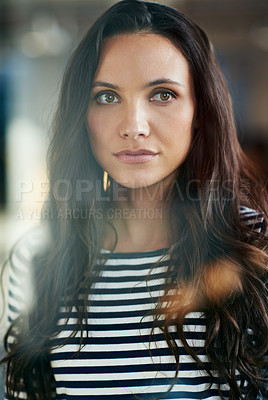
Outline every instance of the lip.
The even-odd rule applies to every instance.
[[[146,149],[139,149],[135,150],[128,149],[124,150],[114,154],[117,156],[124,155],[156,155],[157,153],[153,151]]]
[[[134,150],[126,149],[114,154],[120,161],[128,163],[143,163],[151,160],[155,158],[155,157],[159,154],[151,150],[146,149],[142,149]]]

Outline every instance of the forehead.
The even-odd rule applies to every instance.
[[[178,74],[184,80],[190,80],[190,74],[187,61],[178,48],[173,45],[168,39],[160,35],[148,33],[136,33],[134,34],[123,34],[112,37],[105,40],[101,53],[99,64],[95,76],[95,80],[123,79],[138,79],[151,80],[155,78],[164,77],[172,79],[178,78]]]

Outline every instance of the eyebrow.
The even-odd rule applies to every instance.
[[[184,86],[181,84],[173,80],[165,78],[161,78],[147,83],[145,86],[145,88],[146,88],[154,86],[161,84],[165,84],[165,83],[178,85],[179,86]],[[102,86],[116,90],[120,90],[119,86],[106,82],[101,81],[97,81],[92,84],[92,88],[94,88],[98,86]]]
[[[107,82],[97,81],[92,84],[92,88],[99,86],[102,86],[117,90],[119,90],[119,87],[118,86]]]
[[[155,80],[146,84],[145,86],[146,88],[149,87],[155,86],[157,85],[166,83],[173,84],[180,86],[184,86],[178,82],[175,81],[170,79],[165,78],[161,78],[156,80]]]

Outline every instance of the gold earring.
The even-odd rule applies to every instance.
[[[109,176],[106,170],[105,172],[104,170],[103,175],[103,189],[105,193],[110,186],[110,183]]]

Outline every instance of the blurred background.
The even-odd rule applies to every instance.
[[[108,0],[1,0],[0,5],[0,258],[1,264],[14,241],[32,225],[38,223],[40,216],[40,211],[47,192],[45,155],[50,135],[50,126],[56,106],[60,83],[64,67],[73,49],[90,25],[102,12],[116,1]],[[186,13],[205,30],[213,43],[231,92],[241,142],[246,151],[257,161],[263,174],[267,177],[268,161],[268,0],[171,0],[158,2],[173,6]]]
[[[1,260],[14,242],[29,226],[39,221],[41,207],[47,191],[45,157],[50,135],[50,126],[56,106],[59,87],[64,67],[73,49],[93,21],[108,7],[117,1],[107,0],[1,0],[0,7],[0,256]],[[268,144],[268,0],[169,0],[161,2],[177,8],[187,14],[205,30],[213,43],[232,95],[235,113],[241,142],[246,150],[260,165],[264,174],[267,175]]]
[[[59,87],[64,67],[72,50],[94,20],[108,7],[116,1],[110,0],[1,0],[0,5],[0,262],[2,263],[13,243],[33,224],[37,224],[40,218],[40,211],[47,192],[45,156],[50,136],[50,126],[57,102]],[[229,86],[232,96],[240,140],[247,153],[251,155],[258,163],[264,176],[267,176],[268,142],[268,0],[171,0],[158,2],[173,6],[186,13],[204,29],[212,41]]]

